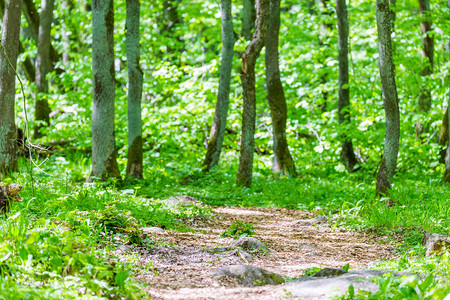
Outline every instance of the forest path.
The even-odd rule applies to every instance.
[[[223,266],[238,264],[246,264],[259,267],[289,277],[300,277],[308,267],[342,267],[349,262],[351,268],[358,269],[366,268],[373,262],[395,257],[394,248],[378,237],[356,232],[333,230],[327,222],[315,224],[314,214],[295,210],[253,207],[218,207],[213,210],[216,217],[212,219],[200,218],[194,220],[190,226],[197,232],[182,232],[166,231],[154,234],[154,241],[160,245],[157,249],[138,249],[133,255],[139,265],[153,265],[153,269],[145,273],[136,274],[136,280],[147,283],[149,294],[155,299],[283,299],[290,298],[283,290],[283,285],[248,288],[241,285],[234,279],[225,279],[214,276],[215,270]],[[236,220],[253,224],[256,233],[255,237],[264,242],[271,251],[267,253],[253,253],[253,261],[245,263],[236,251],[223,254],[213,254],[205,250],[229,245],[234,239],[218,237]]]

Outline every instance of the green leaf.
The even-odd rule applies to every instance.
[[[129,274],[129,270],[121,270],[123,271],[118,272],[115,277],[114,279],[116,283],[119,287],[123,287],[127,278],[128,278]]]

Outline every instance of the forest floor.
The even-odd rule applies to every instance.
[[[191,220],[189,226],[194,232],[178,232],[167,230],[153,234],[152,239],[157,248],[127,248],[116,253],[121,259],[134,260],[140,267],[135,274],[136,280],[147,284],[149,295],[156,299],[279,299],[287,297],[287,293],[283,290],[283,286],[244,287],[235,280],[214,276],[216,269],[224,266],[242,264],[256,266],[282,275],[288,278],[295,278],[304,274],[305,270],[312,267],[342,267],[349,263],[351,269],[358,270],[368,268],[371,263],[395,258],[398,253],[385,237],[352,231],[345,231],[333,227],[332,222],[319,220],[314,213],[286,209],[251,207],[218,207],[213,209],[214,218],[198,217]],[[235,239],[219,237],[235,220],[253,224],[256,236],[270,248],[269,253],[252,253],[253,261],[245,261],[236,250],[220,254],[211,253],[205,250],[228,246]]]

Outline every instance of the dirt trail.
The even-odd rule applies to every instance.
[[[393,246],[385,245],[375,237],[361,233],[332,230],[328,223],[316,224],[310,221],[314,214],[294,210],[265,208],[256,208],[220,207],[214,209],[215,219],[199,219],[190,226],[198,232],[183,233],[168,231],[154,234],[155,241],[164,245],[152,250],[138,250],[133,254],[139,264],[147,265],[152,261],[154,268],[146,273],[141,273],[136,276],[137,281],[148,283],[149,294],[155,299],[272,299],[289,298],[283,290],[283,286],[269,286],[253,288],[242,287],[233,279],[218,278],[213,275],[216,269],[225,265],[246,264],[257,266],[288,277],[297,277],[303,274],[306,269],[312,267],[342,267],[349,262],[351,268],[360,269],[367,268],[371,262],[386,259],[391,259],[395,256]],[[253,224],[257,238],[261,239],[271,250],[268,254],[261,253],[253,254],[254,261],[246,263],[239,257],[238,253],[213,254],[203,250],[219,247],[228,246],[233,240],[229,238],[219,238],[220,234],[235,220]]]

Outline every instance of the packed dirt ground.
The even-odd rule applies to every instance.
[[[118,253],[123,259],[134,259],[137,265],[144,266],[136,275],[136,280],[148,284],[148,293],[155,299],[278,299],[289,298],[288,292],[283,291],[283,286],[243,287],[235,279],[214,276],[216,269],[228,265],[246,264],[263,268],[290,278],[300,277],[310,267],[343,267],[348,263],[352,269],[365,269],[375,261],[391,259],[396,256],[394,248],[381,237],[357,232],[334,229],[331,222],[312,213],[285,209],[246,207],[218,207],[213,210],[214,218],[200,217],[194,218],[189,225],[196,232],[177,232],[166,230],[151,234],[157,248],[130,248]],[[229,238],[220,238],[220,235],[235,221],[254,224],[255,236],[269,247],[269,252],[252,253],[251,258],[245,258],[236,251],[213,253],[207,250],[228,246],[235,239]]]

